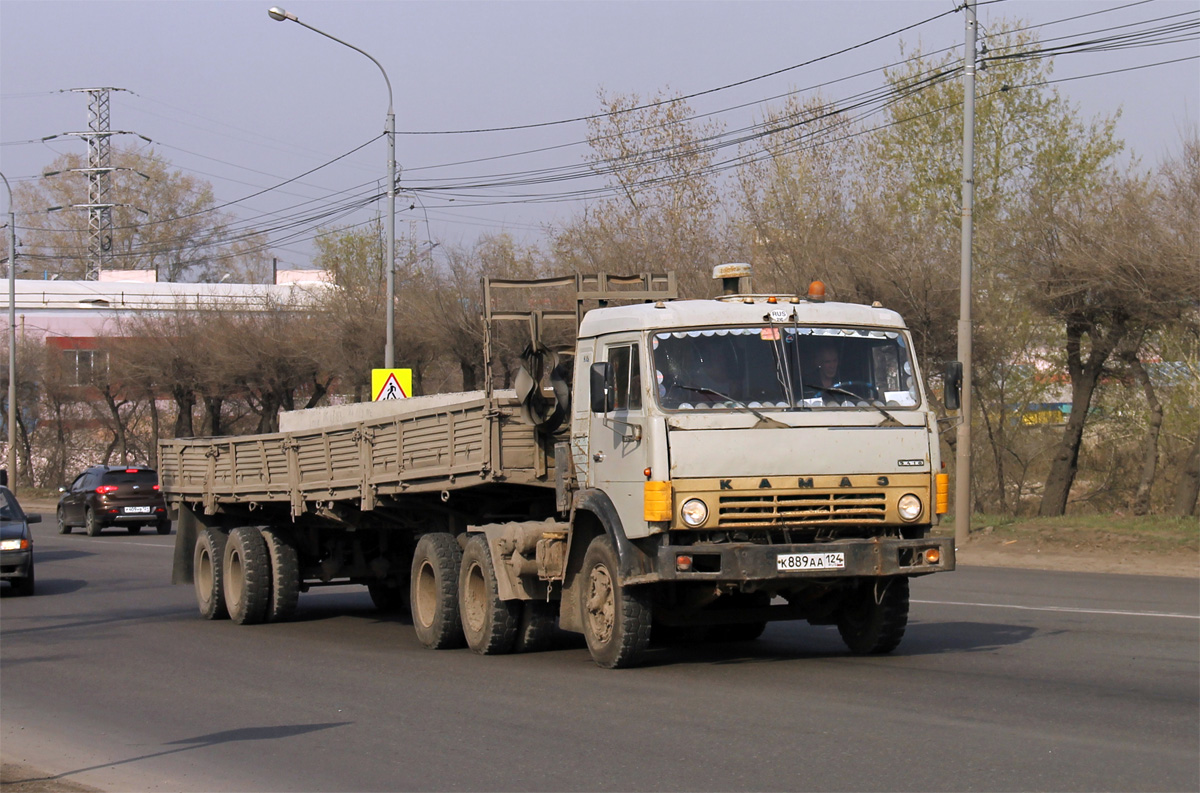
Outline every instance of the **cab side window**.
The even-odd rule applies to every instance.
[[[637,410],[642,407],[640,366],[637,343],[610,347],[608,351],[608,360],[612,367],[614,378],[614,410]]]

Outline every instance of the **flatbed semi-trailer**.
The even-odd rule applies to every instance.
[[[174,581],[194,583],[201,615],[249,624],[290,618],[301,591],[320,585],[363,584],[382,609],[409,608],[417,635],[430,649],[467,645],[483,655],[544,647],[555,628],[584,633],[595,662],[606,667],[632,666],[642,658],[654,633],[701,632],[714,639],[753,639],[770,620],[795,619],[837,626],[851,652],[884,653],[898,646],[907,624],[910,579],[955,567],[951,541],[930,535],[948,496],[939,458],[937,409],[926,393],[901,317],[881,307],[825,302],[814,296],[732,294],[714,300],[675,301],[673,281],[647,274],[627,278],[575,279],[578,327],[568,365],[548,366],[559,357],[542,339],[542,323],[570,315],[542,311],[488,312],[485,324],[527,317],[532,335],[516,390],[471,392],[285,413],[278,434],[166,440],[160,447],[160,482],[178,520]],[[488,281],[484,290],[564,285],[556,281]],[[838,359],[840,375],[831,380],[818,362]],[[602,306],[584,313],[585,299]]]

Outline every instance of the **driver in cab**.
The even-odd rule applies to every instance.
[[[828,389],[834,387],[839,381],[839,355],[836,345],[830,342],[824,342],[817,346],[813,353],[811,361],[811,375],[806,384],[819,389]]]

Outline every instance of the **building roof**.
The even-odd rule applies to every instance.
[[[310,307],[318,296],[334,286],[327,283],[264,284],[85,281],[17,279],[15,283],[15,308],[18,315],[18,327],[28,332],[81,337],[107,335],[113,330],[109,322],[120,316],[140,312],[159,312],[193,309],[229,310],[246,312],[283,310]],[[7,289],[0,288],[0,324],[7,325],[9,302]]]

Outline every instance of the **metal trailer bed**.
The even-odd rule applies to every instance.
[[[159,447],[159,484],[173,507],[189,504],[212,516],[224,506],[288,502],[293,518],[322,505],[349,501],[362,511],[374,510],[381,496],[447,491],[492,482],[506,482],[554,488],[553,443],[520,419],[516,396],[501,392],[489,398],[480,391],[378,403],[325,409],[329,426],[305,426],[302,420],[299,428],[270,434],[163,440]],[[353,421],[344,419],[355,412],[384,413]]]

